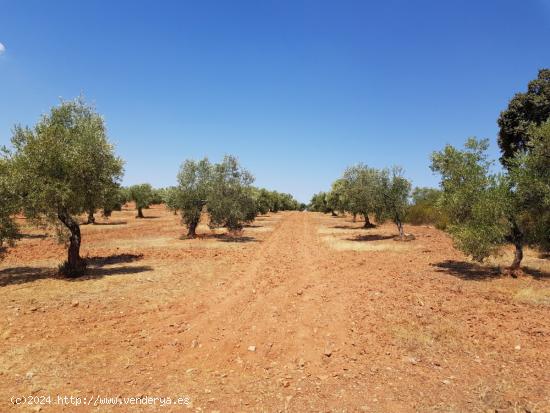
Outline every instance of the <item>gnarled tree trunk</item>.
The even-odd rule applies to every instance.
[[[523,257],[523,234],[515,222],[512,222],[512,229],[511,240],[515,247],[514,258],[510,268],[513,276],[517,271],[519,271]]]
[[[190,238],[196,238],[196,229],[198,225],[199,221],[198,220],[194,220],[188,224],[188,230],[187,237]]]
[[[139,207],[136,209],[138,210],[136,218],[144,218],[143,211],[142,213],[142,209],[143,208]]]
[[[371,228],[375,227],[375,225],[371,223],[369,218],[368,214],[364,214],[365,221],[364,226],[364,228]]]
[[[95,224],[95,221],[94,212],[95,211],[92,210],[88,211],[88,215],[87,224]]]
[[[520,269],[522,258],[523,260],[523,245],[520,243],[516,244],[515,243],[514,259],[512,264],[510,268],[512,271],[516,271]]]
[[[398,214],[396,214],[395,218],[395,222],[399,232],[399,237],[402,241],[403,240],[405,236],[402,222]]]
[[[82,274],[85,268],[85,262],[81,258],[79,254],[81,242],[81,234],[79,225],[67,211],[62,210],[58,212],[58,217],[63,224],[68,228],[70,232],[68,253],[68,257],[67,261],[63,267],[63,274],[69,277],[76,277]]]

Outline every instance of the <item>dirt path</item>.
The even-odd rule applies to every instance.
[[[188,396],[192,403],[189,411],[208,412],[264,411],[269,412],[377,412],[550,411],[549,308],[543,294],[550,285],[542,270],[538,276],[518,279],[495,277],[491,271],[471,265],[453,248],[447,236],[431,228],[415,227],[416,242],[397,243],[392,240],[394,229],[390,224],[366,231],[348,219],[310,213],[290,212],[261,217],[237,239],[206,236],[196,240],[180,240],[179,219],[161,209],[152,209],[150,220],[136,221],[131,210],[117,214],[120,225],[85,227],[85,253],[94,257],[90,276],[74,282],[55,278],[51,267],[62,250],[52,241],[30,236],[6,258],[0,270],[0,412],[11,411],[10,395],[71,395],[83,398],[147,396],[174,398]],[[180,406],[157,406],[151,406],[41,406],[43,412],[188,411]],[[37,406],[26,405],[13,411],[36,411]]]

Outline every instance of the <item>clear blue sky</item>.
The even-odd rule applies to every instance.
[[[347,165],[362,162],[378,167],[400,164],[416,186],[437,185],[437,179],[428,168],[430,153],[448,143],[461,145],[467,136],[490,137],[493,156],[498,157],[496,118],[515,92],[524,90],[539,68],[550,66],[550,0],[378,1],[125,1],[0,1],[0,42],[6,47],[0,55],[0,144],[8,144],[14,123],[32,124],[62,97],[68,100],[83,92],[104,116],[117,151],[126,161],[124,184],[149,182],[156,186],[172,185],[182,160],[207,156],[216,162],[226,153],[235,154],[256,177],[258,185],[291,193],[304,202],[315,192],[327,189]]]

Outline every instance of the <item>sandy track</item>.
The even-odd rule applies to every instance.
[[[12,408],[7,401],[11,395],[140,396],[190,396],[193,411],[370,411],[374,412],[397,411],[550,411],[549,308],[544,302],[525,301],[517,294],[527,291],[545,291],[550,284],[547,277],[495,278],[490,271],[470,266],[442,232],[429,228],[411,228],[418,240],[403,244],[392,241],[393,227],[388,224],[367,232],[348,220],[311,213],[282,213],[259,218],[238,242],[214,238],[186,241],[177,239],[182,231],[177,218],[159,208],[147,212],[154,218],[138,222],[132,219],[133,210],[119,213],[120,226],[85,228],[86,254],[104,257],[92,277],[70,282],[51,277],[52,269],[46,265],[61,251],[52,241],[31,238],[11,252],[0,271],[0,316],[3,321],[0,340],[0,412]],[[42,411],[175,411],[188,411],[179,407],[156,406],[108,407],[42,406]],[[22,406],[18,411],[33,411],[34,406]]]

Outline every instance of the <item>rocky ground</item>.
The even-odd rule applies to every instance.
[[[89,275],[72,281],[57,277],[57,266],[66,253],[48,230],[24,226],[25,236],[16,248],[9,250],[0,267],[0,411],[87,412],[195,411],[214,412],[410,412],[550,412],[550,264],[548,258],[528,250],[525,275],[515,278],[500,274],[497,265],[510,261],[510,250],[489,265],[477,266],[454,249],[448,235],[429,227],[405,227],[417,238],[409,242],[394,242],[395,228],[389,224],[366,230],[350,219],[306,212],[287,212],[261,216],[238,237],[200,227],[200,239],[179,239],[185,232],[178,218],[160,206],[145,211],[146,219],[136,220],[132,209],[116,212],[110,220],[98,219],[99,225],[83,226],[83,255],[90,257]],[[138,405],[62,405],[45,401],[48,394],[56,401],[58,395],[98,401],[97,397],[189,397],[184,406]],[[43,405],[11,405],[11,396],[32,396]]]

